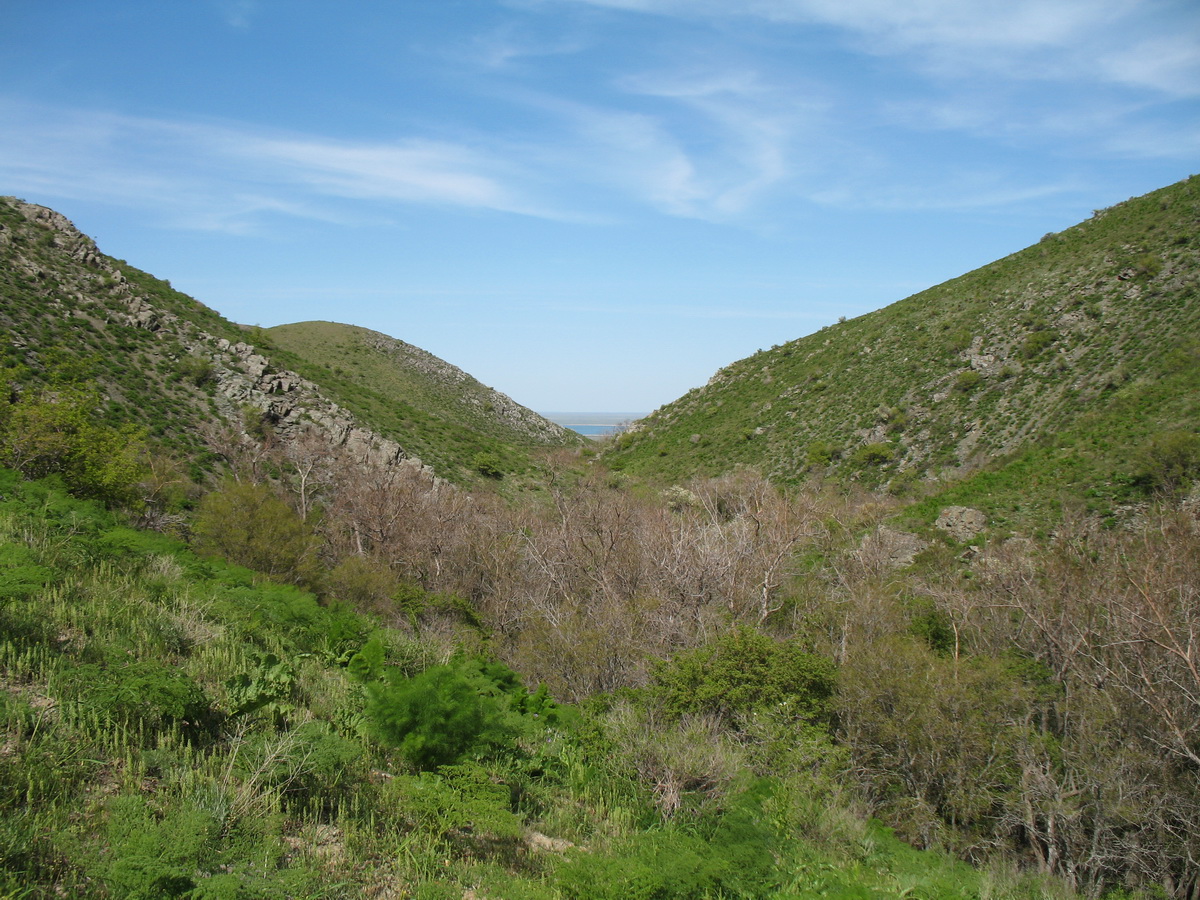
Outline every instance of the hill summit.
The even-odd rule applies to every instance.
[[[561,446],[581,443],[577,435],[521,405],[499,391],[486,386],[461,369],[416,346],[381,333],[353,325],[316,321],[272,327],[265,332],[271,343],[294,367],[320,383],[343,405],[380,432],[401,438],[422,458],[453,465],[453,460],[512,454],[512,447]]]

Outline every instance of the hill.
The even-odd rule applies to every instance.
[[[988,478],[958,493],[1004,517],[1018,515],[1022,493],[1038,493],[1043,501],[1080,500],[1105,513],[1129,498],[1129,485],[1145,474],[1137,451],[1163,432],[1195,433],[1200,421],[1200,178],[1193,178],[1094,214],[1092,218],[999,261],[879,310],[758,353],[719,370],[708,384],[663,407],[615,442],[605,457],[612,466],[665,481],[715,475],[741,466],[756,468],[776,481],[795,482],[815,474],[902,490],[919,483],[953,483],[982,470]]]
[[[277,354],[300,373],[319,383],[332,397],[375,430],[398,441],[438,469],[470,462],[473,468],[492,465],[506,470],[528,464],[521,451],[539,447],[582,445],[582,440],[575,434],[529,410],[498,391],[486,387],[464,371],[411,344],[365,328],[328,322],[308,322],[272,327],[265,332]]]
[[[852,417],[875,378],[919,399],[930,386],[870,361],[900,351],[883,315],[840,324],[801,348],[812,360],[841,347],[840,398],[820,398],[858,443],[807,449],[790,490],[746,470],[657,491],[569,453],[550,454],[517,491],[458,490],[350,413],[351,402],[386,426],[387,404],[421,394],[410,370],[425,369],[431,433],[472,413],[450,395],[455,372],[385,337],[344,326],[301,326],[298,336],[333,348],[287,350],[98,251],[52,211],[17,203],[0,206],[6,366],[0,370],[0,453],[16,469],[0,476],[0,896],[42,897],[398,897],[625,898],[796,897],[1193,898],[1200,889],[1200,695],[1195,650],[1200,629],[1200,519],[1183,489],[1200,471],[1190,344],[1194,232],[1175,231],[1159,267],[1143,245],[1114,245],[1103,229],[1131,234],[1127,210],[1088,222],[1102,262],[1118,247],[1139,254],[1108,283],[1087,241],[1046,239],[1041,259],[1095,289],[1101,323],[1109,319],[1129,377],[1064,389],[1062,373],[1109,341],[1067,310],[1044,327],[1006,337],[1008,374],[990,371],[1009,302],[909,301],[913,332],[974,309],[927,408],[875,405],[863,426]],[[1060,516],[1051,539],[972,533],[979,511],[959,511],[926,539],[894,530],[900,492],[933,478],[913,516],[937,513],[953,493],[987,499],[994,523],[1004,495],[1043,510],[1105,470],[1113,477],[1088,489],[1100,504],[1138,495],[1138,513],[1114,522]],[[1016,384],[1045,436],[980,434],[980,467],[932,428],[1017,401],[989,393]],[[234,474],[155,517],[142,488],[175,482],[172,472],[148,471],[138,423],[162,451],[190,459],[199,480],[222,465]],[[761,359],[733,366],[714,381],[713,421],[754,389],[781,390]],[[740,461],[715,455],[717,430],[682,441],[695,458],[654,451],[640,461],[724,472]],[[1152,236],[1169,210],[1196,217],[1188,184],[1142,208]],[[641,435],[617,441],[613,458],[636,472]],[[445,450],[452,466],[494,474],[458,445]],[[1138,330],[1124,303],[1162,312]],[[761,447],[771,428],[756,424],[737,447]]]
[[[65,380],[94,384],[104,396],[102,413],[108,422],[140,425],[162,451],[190,463],[194,480],[221,463],[238,436],[252,432],[285,446],[314,428],[336,446],[350,448],[358,458],[388,465],[400,461],[431,466],[442,477],[458,480],[479,477],[480,456],[492,475],[526,466],[532,447],[579,444],[575,436],[483,387],[473,388],[468,402],[457,397],[448,385],[477,383],[449,365],[412,347],[402,361],[396,357],[380,387],[344,376],[275,346],[265,331],[238,326],[164,281],[104,254],[58,212],[11,198],[0,198],[0,327],[8,337],[0,348],[0,367],[17,374],[17,386],[29,388]],[[401,377],[401,368],[409,363],[415,368]]]

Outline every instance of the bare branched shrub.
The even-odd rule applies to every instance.
[[[1121,882],[1162,884],[1182,898],[1199,889],[1200,823],[1200,528],[1194,516],[1178,509],[1153,510],[1129,530],[1105,529],[1094,521],[1068,519],[1058,530],[1053,546],[1041,551],[1028,541],[1014,540],[985,551],[972,568],[974,576],[967,585],[956,575],[936,581],[930,590],[940,607],[957,620],[973,651],[1012,660],[1010,666],[1031,693],[1015,749],[1019,779],[994,830],[1044,870],[1093,895]]]
[[[619,703],[607,716],[606,728],[625,759],[652,790],[656,804],[665,818],[675,815],[690,798],[704,802],[719,802],[744,764],[744,753],[726,733],[717,717],[703,714],[686,716],[676,722],[658,718],[654,710]]]

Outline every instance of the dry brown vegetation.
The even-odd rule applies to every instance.
[[[836,663],[839,682],[826,757],[842,788],[918,847],[944,846],[976,862],[1005,859],[1062,879],[1084,893],[1158,884],[1176,898],[1200,896],[1200,521],[1186,503],[1151,509],[1122,529],[1105,528],[1087,519],[1063,522],[1048,543],[1014,537],[965,550],[938,539],[911,566],[898,565],[873,535],[896,501],[813,489],[784,492],[749,472],[660,492],[634,487],[612,473],[565,458],[546,463],[545,488],[517,502],[494,493],[464,493],[415,468],[372,469],[339,459],[327,449],[311,458],[293,451],[254,462],[278,475],[276,489],[321,537],[322,591],[449,642],[486,642],[492,652],[563,700],[578,701],[620,689],[652,686],[663,663],[743,626],[802,646]],[[610,732],[670,813],[682,790],[717,791],[742,767],[764,770],[762,720],[699,715],[655,723],[654,705],[636,710],[617,703],[609,717]],[[794,727],[782,740],[804,742]]]

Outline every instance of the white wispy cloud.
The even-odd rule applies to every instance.
[[[914,67],[955,75],[979,71],[1001,72],[1011,78],[1104,82],[1153,90],[1175,96],[1200,96],[1200,7],[1189,0],[926,0],[748,0],[736,4],[718,0],[560,0],[629,11],[669,16],[756,18],[780,24],[819,24],[837,27],[870,52],[908,57]]]
[[[911,131],[957,131],[1022,147],[1052,145],[1056,153],[1081,158],[1091,157],[1192,160],[1200,157],[1200,120],[1184,116],[1156,115],[1152,105],[1129,99],[1081,97],[1070,103],[1034,103],[1024,94],[981,86],[976,89],[962,89],[939,96],[914,98],[882,104],[881,113],[888,121]]]
[[[121,205],[170,210],[176,224],[188,227],[241,231],[266,214],[328,219],[339,216],[328,201],[350,200],[384,204],[424,204],[554,217],[555,213],[523,196],[516,184],[521,176],[511,163],[465,145],[405,137],[391,142],[338,140],[322,136],[268,134],[248,124],[145,118],[112,113],[53,108],[8,100],[0,103],[0,112],[10,125],[0,136],[0,180],[14,190],[49,196],[101,200]]]
[[[774,40],[791,28],[800,36],[807,25],[840,30],[840,53],[881,59],[898,74],[875,93],[844,81],[831,83],[828,101],[797,104],[795,97],[821,97],[822,71],[805,67],[804,60],[758,59],[760,69],[741,71],[732,62],[722,71],[716,59],[708,73],[683,65],[672,78],[655,74],[628,76],[621,86],[685,107],[706,127],[706,145],[675,137],[691,164],[692,209],[715,219],[791,197],[848,209],[949,210],[1009,208],[1083,189],[1083,177],[1026,171],[1014,157],[1007,165],[988,159],[1029,152],[1051,159],[1108,159],[1183,160],[1196,158],[1199,125],[1186,106],[1200,96],[1200,5],[1187,0],[832,0],[556,0],[648,15],[748,24]],[[900,149],[906,139],[938,131],[967,136],[976,156],[950,157],[938,171]],[[736,59],[737,46],[717,38],[710,45]],[[733,34],[724,24],[710,34]]]
[[[451,143],[414,139],[385,143],[367,143],[308,138],[265,138],[237,133],[224,133],[218,142],[230,157],[270,167],[276,176],[325,194],[341,197],[450,205],[515,211],[522,205],[513,192],[488,171],[494,164],[476,152]]]
[[[507,24],[473,36],[465,45],[447,47],[444,52],[450,58],[496,70],[508,69],[530,61],[535,62],[549,57],[566,56],[576,53],[585,48],[587,42],[575,35],[559,36],[530,33],[511,24]]]
[[[949,174],[941,179],[904,184],[890,179],[863,183],[851,182],[840,186],[814,191],[811,195],[812,201],[825,205],[850,209],[948,211],[1004,208],[1065,195],[1079,188],[1075,182],[1028,184],[1017,183],[1007,173],[968,172]]]
[[[1126,84],[1154,89],[1164,93],[1182,96],[1200,96],[1200,22],[1194,20],[1181,30],[1170,33],[1157,33],[1126,44],[1108,48],[1098,61],[1112,80]]]
[[[675,104],[694,119],[689,130],[698,135],[694,142],[708,145],[702,162],[693,162],[691,210],[694,214],[719,218],[737,216],[752,206],[766,191],[780,187],[793,173],[795,139],[819,109],[819,105],[798,102],[794,95],[764,82],[760,74],[748,69],[719,69],[697,70],[693,67],[631,76],[619,83],[627,92]]]
[[[670,216],[738,224],[752,224],[768,199],[797,193],[792,176],[808,164],[808,155],[796,152],[805,137],[823,130],[824,104],[797,95],[793,85],[775,84],[753,68],[716,65],[680,67],[667,64],[615,76],[606,85],[605,100],[579,100],[564,94],[520,89],[503,93],[504,102],[537,112],[545,121],[542,141],[510,154],[539,160],[538,170],[554,172],[560,183],[595,201],[598,208],[616,207],[616,216],[645,206]]]
[[[505,158],[524,160],[530,192],[538,196],[569,195],[575,221],[617,221],[634,210],[650,208],[669,215],[694,216],[707,204],[708,193],[699,179],[697,164],[677,133],[657,114],[612,103],[585,102],[560,93],[514,87],[495,93],[501,102],[539,120],[534,130],[507,137],[491,137],[492,146]]]

